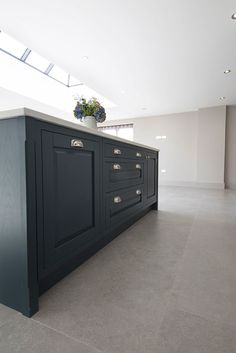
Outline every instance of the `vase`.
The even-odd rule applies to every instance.
[[[92,129],[97,130],[97,124],[96,120],[94,116],[86,116],[84,119],[84,125],[89,128]]]

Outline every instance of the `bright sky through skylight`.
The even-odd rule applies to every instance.
[[[54,65],[52,69],[49,74],[49,76],[54,78],[59,81],[64,83],[66,86],[68,83],[68,74],[63,70],[59,67]]]
[[[64,111],[73,112],[76,97],[83,96],[86,98],[96,97],[105,108],[109,108],[115,106],[112,102],[102,96],[82,83],[76,78],[72,76],[59,67],[51,63],[46,59],[28,48],[4,33],[0,31],[0,86],[14,92],[41,102],[48,105],[53,106]],[[32,67],[37,69],[36,71]],[[15,57],[19,59],[18,61]]]
[[[33,52],[31,51],[29,55],[26,59],[26,63],[27,63],[33,66],[43,72],[47,71],[46,70],[49,66],[50,62],[46,59],[35,52]]]

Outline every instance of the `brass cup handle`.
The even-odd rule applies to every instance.
[[[139,152],[137,152],[136,155],[136,157],[142,157],[142,154]]]
[[[72,139],[71,142],[71,147],[83,148],[84,146],[83,142],[80,140],[76,139]]]
[[[142,193],[143,192],[139,189],[136,190],[136,195],[141,195]]]
[[[115,196],[113,200],[113,202],[117,204],[117,203],[121,203],[122,202],[122,198],[119,196]]]
[[[113,170],[120,170],[121,169],[121,165],[119,164],[113,164]]]
[[[141,165],[140,164],[136,164],[136,169],[141,169]]]
[[[113,153],[116,155],[121,155],[122,153],[120,149],[116,148],[113,150]]]

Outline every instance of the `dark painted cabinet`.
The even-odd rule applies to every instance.
[[[29,317],[38,310],[38,296],[96,252],[152,208],[157,210],[158,194],[158,152],[153,150],[90,133],[23,116],[19,118],[0,120],[0,161],[1,165],[0,186],[0,213],[2,217],[0,225],[0,302],[22,312]]]

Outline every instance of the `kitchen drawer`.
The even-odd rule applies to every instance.
[[[140,160],[140,161],[135,160],[119,159],[118,161],[113,159],[114,160],[110,159],[105,161],[104,170],[104,187],[105,191],[110,191],[115,190],[120,188],[129,187],[133,185],[142,184],[144,180],[144,161]]]
[[[116,143],[118,144],[105,143],[104,146],[104,153],[105,157],[116,158],[127,158],[141,160],[141,159],[145,159],[145,150],[141,148],[137,147],[130,147],[124,144]]]
[[[143,186],[138,186],[134,188],[129,188],[110,193],[106,195],[106,228],[115,227],[124,222],[130,217],[134,215],[142,208],[143,202]]]

